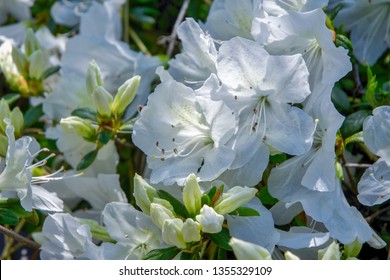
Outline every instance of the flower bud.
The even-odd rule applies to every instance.
[[[7,153],[8,145],[8,137],[4,135],[1,135],[0,133],[0,157],[5,158]]]
[[[20,51],[18,47],[14,46],[12,46],[12,60],[20,74],[25,77],[28,77],[28,60],[25,54]]]
[[[270,260],[272,259],[270,254],[264,247],[248,242],[239,239],[235,239],[234,237],[230,239],[229,244],[232,248],[235,255],[238,260]]]
[[[86,80],[86,84],[87,90],[90,95],[92,95],[96,87],[100,86],[104,86],[103,79],[102,81],[100,69],[96,62],[93,59],[89,64],[88,66]]]
[[[284,254],[286,260],[300,260],[300,258],[294,254],[289,251],[286,251]]]
[[[137,204],[145,214],[149,215],[150,213],[150,205],[153,200],[153,198],[158,197],[157,191],[144,180],[140,175],[136,174],[135,173],[134,180],[134,196]]]
[[[215,212],[213,208],[212,208],[207,205],[203,205],[203,206],[200,211],[200,214],[196,216],[196,220],[200,223],[202,227],[202,231],[206,233],[217,233],[221,231],[224,218],[223,216]]]
[[[29,57],[36,51],[40,49],[40,46],[38,41],[32,29],[30,28],[29,28],[26,33],[24,44],[25,52],[27,56],[28,57]]]
[[[24,118],[23,114],[19,108],[20,107],[15,107],[12,111],[9,118],[10,118],[11,122],[15,129],[15,135],[17,136],[21,136],[23,131],[24,123]]]
[[[339,244],[337,244],[334,240],[329,246],[323,249],[318,250],[318,256],[319,260],[340,260],[342,255],[340,251]]]
[[[345,253],[349,259],[350,258],[357,257],[360,252],[361,248],[362,250],[362,245],[358,240],[356,237],[355,241],[349,244],[345,245],[344,246]]]
[[[200,240],[201,238],[200,232],[201,228],[201,225],[197,222],[190,218],[187,218],[183,225],[182,231],[184,239],[184,241],[188,243],[191,242],[195,242]]]
[[[132,78],[128,80],[119,88],[111,107],[112,112],[115,112],[118,116],[122,116],[126,109],[131,103],[133,101],[139,86],[140,81],[141,77],[137,75]]]
[[[150,216],[154,224],[161,229],[162,229],[164,222],[168,219],[172,219],[176,218],[173,212],[168,208],[160,204],[156,203],[151,203],[150,208]]]
[[[29,71],[29,77],[36,80],[40,80],[42,77],[42,75],[48,66],[48,62],[46,58],[40,49],[32,54],[30,58]]]
[[[237,186],[232,188],[225,193],[218,199],[214,205],[214,210],[218,213],[222,215],[229,213],[235,210],[248,202],[256,195],[257,191],[255,188],[241,187]]]
[[[197,214],[202,206],[201,202],[202,196],[202,194],[198,183],[195,175],[194,174],[190,174],[187,178],[183,190],[183,198],[184,204],[187,210],[190,215],[194,215]]]
[[[9,106],[6,100],[2,99],[0,101],[0,133],[1,133],[5,134],[6,124],[4,121],[4,119],[9,118],[11,113]]]
[[[95,136],[96,132],[95,128],[89,123],[83,119],[79,117],[75,116],[74,116],[69,117],[64,119],[61,119],[61,128],[66,132],[75,132],[79,135],[86,139],[88,139],[94,136]]]
[[[99,87],[96,87],[92,95],[93,105],[94,103],[95,108],[97,111],[101,116],[107,117],[111,115],[111,109],[110,107],[112,103],[113,99],[112,95],[101,86],[97,86]]]
[[[181,219],[175,218],[173,219],[169,219],[165,220],[165,221],[162,228],[162,237],[163,241],[169,245],[172,245],[182,249],[185,249],[187,246],[183,236],[182,230],[183,228],[183,222]]]

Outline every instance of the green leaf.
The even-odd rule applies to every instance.
[[[332,91],[331,99],[337,109],[342,112],[349,112],[351,109],[351,105],[346,92],[338,87],[334,87]]]
[[[208,195],[210,199],[214,196],[217,190],[217,187],[215,186],[213,186],[210,190],[207,195]]]
[[[345,143],[345,146],[350,143],[362,143],[364,142],[363,135],[363,131],[361,131],[359,132],[354,134],[346,139],[344,143]]]
[[[31,127],[33,125],[38,122],[40,118],[43,114],[42,105],[37,105],[39,106],[31,107],[29,108],[24,115],[24,127],[27,128]]]
[[[86,154],[81,160],[77,166],[76,170],[81,170],[85,169],[91,165],[94,161],[96,158],[98,153],[98,149],[96,149]]]
[[[9,225],[14,225],[18,223],[19,219],[18,215],[12,211],[6,208],[0,208],[0,224]]]
[[[252,208],[248,207],[239,207],[234,211],[230,213],[229,214],[229,215],[240,216],[260,216],[260,213],[256,210]]]
[[[17,93],[10,93],[5,95],[1,98],[3,99],[9,104],[7,105],[11,105],[20,98],[21,95]]]
[[[0,198],[0,207],[2,208],[10,206],[21,203],[19,198]]]
[[[88,119],[97,122],[98,120],[98,116],[97,112],[93,109],[89,108],[79,108],[72,111],[71,115],[79,117],[83,119]]]
[[[365,93],[366,99],[367,101],[372,108],[374,108],[378,106],[377,101],[375,96],[378,83],[376,80],[376,76],[374,75],[373,74],[371,69],[368,65],[367,70],[367,76],[366,95]]]
[[[201,205],[204,206],[202,205],[206,205],[210,206],[211,202],[211,199],[210,198],[207,194],[203,194],[201,197]]]
[[[106,242],[115,243],[115,240],[111,239],[111,238],[106,229],[102,226],[96,221],[88,219],[85,219],[79,218],[79,220],[81,224],[85,224],[89,226],[91,234],[92,234],[93,238]]]
[[[0,208],[0,223],[3,224],[7,224],[12,225],[16,224],[19,220],[19,219],[23,218],[30,222],[34,224],[37,224],[37,218],[39,222],[39,219],[35,211],[30,212],[26,211],[19,203],[17,204],[12,204],[5,207],[4,206]]]
[[[170,202],[176,214],[184,218],[189,218],[190,216],[187,210],[183,204],[167,192],[163,190],[158,190],[157,192],[160,198],[164,199]]]
[[[180,256],[180,260],[199,260],[199,257],[197,253],[194,254],[194,253],[181,252]]]
[[[271,196],[269,192],[267,187],[264,187],[259,191],[257,195],[262,203],[264,205],[271,206],[275,205],[278,201],[278,200]]]
[[[346,117],[340,129],[344,139],[345,139],[350,136],[361,131],[362,129],[363,124],[364,120],[372,113],[368,110],[361,110],[356,112],[355,112]]]
[[[105,130],[101,131],[98,135],[98,141],[103,144],[105,145],[106,144],[109,142],[113,134],[111,131],[108,131]]]
[[[59,66],[53,66],[48,68],[42,73],[41,77],[43,80],[56,73],[60,70],[61,67]]]
[[[229,245],[229,241],[231,238],[229,231],[227,228],[223,227],[221,231],[218,233],[212,234],[208,234],[208,235],[212,241],[220,247],[228,251],[232,251],[232,247]]]
[[[286,160],[287,160],[287,158],[286,154],[282,153],[282,154],[271,155],[270,158],[270,162],[276,164],[280,164]]]
[[[182,250],[176,247],[170,247],[168,248],[160,249],[156,249],[149,252],[143,257],[143,260],[171,260]]]

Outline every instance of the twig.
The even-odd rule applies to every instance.
[[[0,232],[14,239],[15,240],[24,244],[27,246],[37,250],[40,248],[40,245],[37,243],[13,231],[8,229],[1,225],[0,226]]]
[[[375,218],[381,214],[390,210],[390,206],[387,207],[377,211],[369,216],[364,219],[369,223]]]
[[[123,24],[123,39],[128,45],[130,41],[128,36],[129,34],[129,27],[130,29],[129,22],[129,14],[130,4],[130,0],[126,0],[124,7]]]
[[[171,57],[174,49],[174,47],[176,40],[177,30],[185,15],[189,5],[190,1],[191,0],[184,0],[184,1],[179,12],[178,16],[176,20],[171,34],[168,36],[163,37],[159,42],[160,43],[164,43],[168,42],[169,43],[166,55],[168,56],[166,57]]]
[[[358,163],[347,163],[343,166],[347,167],[356,168],[368,168],[372,166],[372,164]]]
[[[352,174],[349,169],[346,165],[347,164],[346,160],[344,156],[344,155],[343,153],[340,157],[341,161],[342,161],[342,165],[344,166],[348,177],[351,184],[354,189],[351,189],[351,191],[355,192],[356,182],[353,175]]]
[[[147,55],[152,55],[146,46],[134,30],[129,26],[128,27],[128,33],[134,41],[134,42],[140,50],[142,52]]]

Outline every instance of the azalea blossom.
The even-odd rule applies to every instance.
[[[31,17],[30,7],[32,6],[35,0],[0,0],[0,24],[4,23],[7,19],[7,16],[10,15],[15,18],[15,19],[20,20],[30,19]]]
[[[174,79],[185,84],[186,85],[195,89],[200,88],[206,80],[210,77],[211,73],[216,73],[216,67],[217,51],[213,40],[209,34],[205,33],[195,21],[191,18],[187,18],[179,27],[177,32],[182,44],[182,49],[181,53],[177,54],[174,59],[169,61],[169,72]]]
[[[149,167],[152,171],[150,181],[154,183],[162,182],[167,185],[177,183],[182,186],[189,173],[193,173],[203,181],[211,181],[215,179],[229,167],[234,158],[235,153],[227,144],[234,132],[235,117],[227,107],[220,101],[214,101],[207,97],[211,92],[215,92],[219,83],[216,77],[212,77],[203,87],[196,91],[171,79],[165,80],[160,84],[150,96],[147,105],[142,110],[133,130],[133,143],[146,153]],[[155,112],[160,112],[159,116]]]
[[[33,161],[40,152],[45,151],[45,149],[40,150],[39,145],[35,139],[26,136],[16,140],[14,136],[14,127],[10,124],[10,120],[5,119],[6,124],[7,122],[6,132],[8,139],[8,146],[7,155],[5,161],[5,166],[0,175],[0,186],[1,196],[7,193],[6,197],[15,193],[20,200],[22,207],[27,211],[32,211],[32,209],[41,209],[45,211],[58,212],[62,211],[63,207],[63,202],[54,194],[34,186],[34,185],[44,183],[53,180],[62,179],[59,177],[55,177],[56,173],[37,177],[32,176],[32,170],[36,167],[43,166],[48,158],[52,157],[53,155],[48,156],[46,159],[33,163]]]
[[[301,54],[305,61],[310,74],[309,77],[310,87],[312,91],[320,92],[315,88],[324,85],[332,85],[337,81],[348,73],[352,69],[348,54],[348,50],[334,45],[332,32],[326,27],[325,23],[326,15],[320,8],[312,11],[303,13],[292,13],[279,17],[275,17],[255,18],[252,28],[252,34],[255,40],[264,46],[269,53],[275,55],[282,55]]]
[[[376,204],[380,204],[386,201],[390,198],[389,176],[390,154],[389,132],[390,124],[389,120],[390,114],[390,106],[381,106],[373,109],[373,115],[366,118],[363,125],[363,136],[365,145],[375,154],[381,157],[381,158],[365,171],[358,184],[358,191],[359,193],[358,198],[361,203],[365,205],[371,206]]]
[[[303,111],[291,104],[303,102],[310,93],[308,81],[308,72],[304,61],[300,55],[286,56],[271,56],[260,45],[255,42],[236,37],[226,42],[220,48],[217,62],[218,68],[218,76],[222,83],[222,87],[211,97],[217,100],[221,100],[235,112],[239,119],[236,134],[232,142],[233,150],[237,153],[228,173],[235,172],[229,178],[233,177],[237,180],[241,180],[241,184],[252,186],[259,182],[263,172],[268,163],[268,158],[271,150],[295,155],[305,153],[311,146],[314,123],[313,119]],[[244,171],[256,165],[256,171]]]
[[[330,3],[334,6],[338,4],[344,4],[343,8],[339,11],[334,21],[336,26],[343,26],[344,31],[350,31],[350,36],[353,46],[353,51],[356,58],[363,64],[373,65],[390,46],[390,0],[372,0],[368,1],[362,0],[351,1],[347,0],[331,0]]]

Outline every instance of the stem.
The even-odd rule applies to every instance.
[[[37,243],[23,236],[18,233],[17,232],[19,228],[19,224],[15,229],[15,231],[10,230],[5,227],[1,225],[0,226],[0,232],[9,237],[12,238],[12,239],[24,244],[29,247],[37,250],[40,248],[40,244]],[[13,242],[12,240],[6,244],[6,248],[4,248],[1,258],[5,257],[4,254],[9,252],[8,251],[11,247]],[[23,222],[19,223],[24,225],[24,222],[22,223]],[[7,246],[10,247],[6,250],[4,250],[8,247]],[[22,225],[20,228],[23,227]],[[10,245],[7,244],[12,244]]]
[[[129,26],[128,27],[128,33],[134,41],[134,42],[140,50],[142,52],[147,55],[151,55],[150,51],[148,49],[144,43],[142,41],[135,31]]]
[[[365,218],[368,223],[371,223],[373,219],[380,215],[381,214],[390,210],[390,206],[387,207],[377,211],[369,216]]]
[[[123,40],[128,44],[130,43],[129,34],[129,27],[130,29],[129,22],[129,14],[130,4],[130,0],[126,0],[124,7],[123,26],[124,26],[123,33]]]
[[[177,30],[185,15],[189,5],[190,1],[191,0],[184,0],[173,28],[172,32],[167,38],[167,40],[169,43],[166,55],[167,55],[168,58],[171,57],[174,49],[174,47],[176,40]]]
[[[356,168],[367,168],[371,167],[372,164],[358,163],[347,163],[343,166],[347,167]]]
[[[353,188],[353,190],[351,191],[355,192],[356,186],[356,181],[354,177],[350,171],[350,169],[345,165],[347,164],[346,160],[344,156],[344,155],[343,153],[340,157],[341,161],[342,161],[342,165],[344,166],[348,177],[350,182],[351,182],[351,184]]]

